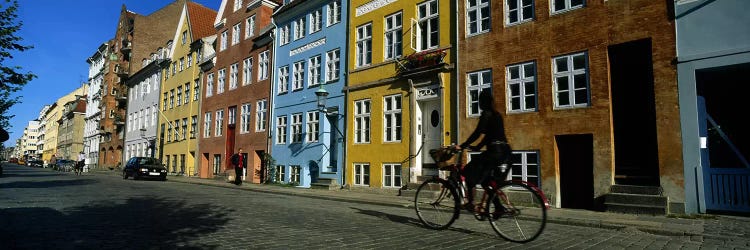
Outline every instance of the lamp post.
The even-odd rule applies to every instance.
[[[338,143],[343,142],[344,134],[339,130],[338,125],[339,117],[344,115],[339,114],[338,110],[338,106],[326,107],[326,101],[329,95],[329,93],[324,87],[321,83],[319,89],[315,91],[315,93],[317,100],[317,108],[319,112],[325,115],[326,119],[330,122],[331,126],[337,133],[331,133],[332,139],[328,148],[331,153],[332,157],[332,166],[335,166],[338,170]],[[342,172],[342,186],[344,182],[343,176],[345,176],[345,172]],[[341,170],[344,171],[343,167]]]
[[[147,139],[148,144],[148,148],[150,152],[150,157],[152,157],[153,158],[155,153],[154,146],[155,143],[153,139],[150,139],[146,137],[146,131],[148,131],[144,128],[141,128],[140,131],[140,137],[143,139]]]

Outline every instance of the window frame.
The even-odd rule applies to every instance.
[[[383,143],[396,143],[401,142],[403,135],[401,131],[403,127],[403,104],[402,106],[403,99],[401,94],[396,94],[392,95],[388,95],[383,97]],[[388,119],[387,117],[391,116],[391,124],[388,124]],[[388,109],[387,103],[391,104],[392,109]],[[398,108],[394,108],[397,103]],[[390,129],[390,138],[388,135]]]
[[[387,188],[399,188],[403,185],[401,183],[402,181],[402,173],[401,164],[395,163],[384,163],[382,167],[382,187]],[[391,185],[387,185],[387,180],[390,181]],[[387,174],[389,173],[389,168],[391,174]],[[398,174],[395,173],[398,172]]]
[[[294,91],[299,90],[304,88],[304,79],[305,67],[305,63],[304,59],[293,63],[292,80],[292,87],[291,91]]]
[[[277,115],[276,124],[276,138],[275,142],[279,145],[288,143],[287,142],[287,128],[288,118],[286,115],[278,116]]]
[[[317,111],[308,111],[305,116],[306,119],[305,124],[305,142],[310,143],[314,143],[319,141],[320,131],[320,126],[319,122],[320,118],[320,113]]]
[[[277,86],[277,93],[280,94],[285,93],[288,91],[289,77],[289,67],[290,66],[286,65],[279,68],[279,83]]]
[[[550,2],[550,11],[551,15],[559,14],[578,9],[583,8],[586,6],[586,0],[580,0],[581,4],[574,6],[572,6],[572,1],[576,1],[574,0],[561,0],[564,1],[565,7],[561,9],[557,10],[555,10],[556,4],[554,0],[553,0],[551,1]]]
[[[268,101],[265,99],[261,99],[256,102],[256,124],[255,132],[262,132],[266,130],[266,114],[268,111]]]
[[[559,109],[582,108],[591,106],[591,98],[589,66],[588,52],[584,51],[585,52],[579,52],[558,56],[552,58],[553,84],[553,94],[554,108],[555,110]],[[586,102],[581,104],[577,103],[575,93],[580,90],[586,90]],[[575,77],[582,74],[584,75],[585,83],[585,88],[575,88]],[[584,67],[581,69],[575,69],[575,61],[574,57],[582,56],[584,60]],[[567,78],[568,84],[568,89],[560,91],[558,79]],[[565,71],[558,71],[558,59],[561,59],[565,57],[567,66]],[[567,94],[569,104],[565,105],[560,105],[560,94],[566,92]]]
[[[506,66],[506,79],[505,77],[506,85],[506,111],[509,113],[517,113],[536,112],[538,108],[538,91],[537,74],[536,76],[537,69],[535,61],[527,61]],[[526,92],[526,86],[528,83],[533,85],[534,92],[530,94]],[[514,75],[510,71],[517,67],[519,78],[515,79],[510,78]],[[533,107],[528,108],[527,97],[533,97]],[[528,70],[526,66],[530,66],[533,71],[532,76],[526,76]],[[512,88],[517,85],[518,87],[518,96],[514,95]],[[519,108],[515,110],[513,104],[514,100],[518,100],[519,104]]]
[[[240,134],[245,134],[250,132],[251,110],[252,106],[251,103],[243,103],[241,106],[240,115],[241,119],[240,120]]]
[[[243,59],[243,66],[242,85],[244,86],[248,85],[252,83],[252,74],[253,60],[253,56]]]
[[[303,141],[303,131],[302,124],[303,120],[302,117],[302,113],[293,113],[292,115],[291,113],[290,130],[290,137],[291,135],[290,143],[294,144],[295,143],[302,143]]]
[[[517,25],[528,22],[533,21],[535,17],[535,0],[531,0],[531,5],[523,5],[523,0],[504,0],[504,15],[505,25],[510,26]],[[523,11],[525,7],[530,7],[532,11],[530,17],[525,17]],[[509,2],[515,2],[516,6],[517,6],[515,10],[510,10]],[[510,14],[515,12],[517,20],[513,22],[510,19]]]
[[[493,79],[492,69],[483,69],[466,73],[466,110],[467,117],[479,117],[481,114],[481,110],[479,107],[479,102],[478,98],[480,92],[488,90],[492,91]],[[477,85],[471,85],[472,81],[472,75],[477,75]],[[484,79],[485,73],[489,73],[489,83]],[[477,90],[476,95],[476,99],[475,101],[472,92]],[[477,107],[474,112],[473,107]]]
[[[317,86],[321,84],[321,57],[320,55],[316,55],[310,58],[309,57],[307,67],[308,65],[308,75],[307,73],[308,79],[308,87],[310,87]]]
[[[216,114],[215,126],[214,131],[215,131],[214,135],[215,137],[219,137],[223,135],[223,125],[224,113],[223,109],[220,109],[216,111],[215,116]]]
[[[355,66],[358,68],[367,66],[372,64],[372,23],[370,22],[357,27],[356,30],[356,39]]]
[[[336,48],[336,49],[326,52],[326,82],[330,82],[335,81],[339,79],[340,67],[340,49]]]
[[[536,178],[536,182],[530,182],[538,187],[541,187],[541,166],[539,154],[539,150],[520,150],[511,152],[514,155],[521,155],[520,162],[511,162],[510,169],[507,171],[510,171],[507,176],[507,180],[519,180],[529,182],[529,179],[530,178]],[[529,175],[529,170],[530,166],[536,168],[536,175]],[[535,162],[530,163],[529,159],[529,155],[534,154]],[[521,168],[521,174],[514,173],[513,168]],[[513,159],[516,157],[510,157]]]
[[[468,36],[474,36],[486,33],[491,31],[491,24],[492,26],[491,17],[491,1],[487,0],[483,3],[484,0],[466,0],[466,22],[465,31]],[[476,31],[471,31],[471,23],[476,23]],[[487,8],[487,14],[490,16],[482,16],[482,10]],[[476,20],[472,20],[470,13],[472,12],[476,12],[475,16]],[[486,29],[483,29],[483,25],[486,21]],[[475,5],[471,7],[471,3],[475,3]]]
[[[403,13],[400,11],[384,18],[384,39],[383,37],[384,45],[384,56],[385,60],[391,60],[399,58],[403,55]],[[388,24],[389,21],[394,24],[390,28]],[[400,23],[397,26],[396,23]],[[391,38],[389,38],[389,34]],[[389,43],[389,39],[391,40]]]
[[[364,186],[369,187],[371,182],[370,181],[370,177],[371,173],[370,168],[370,164],[368,163],[353,163],[354,173],[354,186]]]
[[[354,127],[353,131],[354,135],[354,144],[369,144],[371,141],[371,127],[372,119],[371,115],[372,109],[372,103],[371,99],[363,99],[354,101]],[[366,124],[361,124],[364,122]]]
[[[416,12],[418,32],[417,45],[417,51],[421,51],[433,49],[438,48],[440,43],[440,35],[439,6],[438,0],[429,0],[421,3],[417,4]],[[423,47],[422,40],[424,35],[422,33],[422,28],[421,26],[423,22],[425,23],[424,27],[428,28],[425,42],[427,47]],[[431,3],[435,3],[435,13],[431,13],[429,10],[429,6]],[[421,6],[425,6],[425,16],[421,16],[420,10]],[[437,19],[437,27],[432,27],[432,19]],[[436,33],[437,41],[432,41],[431,36],[432,33]]]

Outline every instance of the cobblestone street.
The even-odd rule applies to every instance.
[[[720,237],[655,235],[631,228],[611,229],[548,223],[544,233],[535,241],[525,244],[510,243],[497,236],[487,222],[480,222],[465,214],[449,230],[439,231],[423,228],[412,209],[354,202],[346,202],[177,182],[122,180],[119,176],[89,174],[80,176],[43,169],[12,166],[6,166],[4,175],[0,180],[0,248],[5,249],[300,249],[498,249],[511,248],[536,249],[750,249],[747,238],[738,227],[747,228],[747,223],[728,227],[721,218],[707,222],[737,233]]]

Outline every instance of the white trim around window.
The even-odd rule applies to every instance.
[[[483,70],[472,72],[467,73],[466,88],[466,109],[467,107],[466,113],[468,117],[477,117],[481,114],[481,110],[479,106],[479,96],[480,92],[485,91],[492,91],[492,71],[489,69]]]
[[[529,112],[533,112],[537,110],[537,93],[536,68],[535,61],[510,65],[506,67],[506,89],[507,111],[512,113]]]
[[[555,108],[564,108],[587,107],[590,103],[590,97],[588,80],[588,57],[586,51],[572,54],[555,57],[552,61],[553,75],[554,95],[553,99]]]

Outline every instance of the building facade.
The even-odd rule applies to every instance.
[[[402,1],[353,1],[350,7],[349,44],[351,50],[348,56],[348,84],[344,90],[347,94],[347,129],[347,184],[356,187],[397,190],[408,183],[416,183],[418,176],[437,174],[437,167],[427,152],[432,149],[455,142],[454,110],[455,88],[454,70],[455,46],[455,9],[450,1],[429,0],[416,2]]]
[[[540,186],[555,207],[593,209],[601,209],[611,186],[620,184],[658,187],[674,209],[679,211],[684,199],[679,114],[677,106],[676,70],[672,62],[675,56],[674,22],[669,13],[670,1],[520,1],[500,1],[491,8],[487,2],[471,1],[459,5],[459,91],[458,108],[460,143],[472,132],[478,120],[476,93],[483,90],[492,91],[495,100],[494,107],[503,115],[506,134],[514,150],[510,178],[527,181]]]
[[[745,75],[750,71],[750,33],[746,30],[750,22],[750,16],[746,15],[746,10],[750,9],[750,2],[740,0],[720,1],[675,1],[675,8],[677,43],[677,63],[681,125],[682,149],[686,213],[704,213],[714,211],[743,212],[750,211],[750,199],[748,195],[750,188],[750,165],[747,161],[750,157],[750,137],[747,130],[748,123],[737,114],[736,108],[746,106],[743,101],[749,89]]]
[[[42,160],[48,162],[54,156],[58,159],[62,159],[58,153],[58,136],[60,124],[58,122],[62,117],[64,110],[64,105],[67,103],[77,99],[77,96],[85,96],[88,92],[88,85],[84,83],[84,85],[65,95],[57,99],[50,107],[45,114],[42,123],[45,123],[44,134],[44,139],[42,156]]]
[[[272,93],[271,138],[271,152],[275,165],[271,175],[274,181],[286,183],[294,183],[302,187],[309,187],[316,185],[333,188],[343,184],[344,134],[345,97],[342,91],[346,81],[343,68],[346,64],[348,1],[332,0],[334,1],[284,1],[284,5],[272,17],[276,26],[274,52],[274,73]],[[329,95],[321,97],[326,101],[324,106],[318,106],[316,92],[323,93],[323,89]]]
[[[197,54],[190,48],[193,41],[198,40],[213,33],[211,21],[216,17],[216,11],[192,2],[188,2],[183,6],[182,14],[179,18],[171,40],[168,46],[170,61],[163,72],[163,80],[160,92],[162,104],[159,119],[159,133],[158,140],[160,157],[171,173],[183,174],[191,176],[196,174],[196,165],[197,140],[200,106],[200,99],[194,94],[198,91],[201,71],[198,62]]]
[[[200,162],[202,179],[225,176],[231,180],[236,178],[229,157],[242,148],[247,164],[242,179],[258,184],[264,179],[265,167],[263,160],[268,151],[268,142],[269,99],[271,80],[272,51],[273,47],[271,16],[278,3],[269,0],[255,1],[235,1],[223,0],[220,6],[219,12],[214,23],[217,49],[211,58],[207,58],[201,66],[205,70],[202,78],[205,88],[201,103],[201,113],[203,123],[200,144],[201,158]]]
[[[75,96],[77,98],[64,104],[61,116],[57,123],[59,124],[58,131],[57,154],[59,159],[68,159],[78,161],[79,154],[83,152],[84,147],[83,138],[85,124],[86,100],[86,96]]]
[[[109,43],[103,43],[98,47],[96,52],[86,60],[89,65],[87,101],[85,118],[84,139],[84,153],[86,157],[84,172],[97,167],[99,152],[99,143],[101,139],[99,124],[102,114],[100,107],[102,92],[102,86],[104,78],[104,74],[107,70],[106,63],[108,59]]]
[[[143,67],[126,81],[126,85],[129,90],[127,123],[126,128],[124,154],[126,160],[136,156],[145,157],[156,157],[155,153],[159,111],[160,90],[162,77],[162,70],[170,61],[164,57],[167,55],[164,48],[160,48],[155,51],[149,57],[142,60]]]

